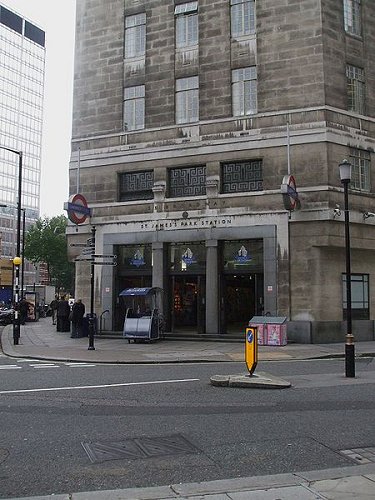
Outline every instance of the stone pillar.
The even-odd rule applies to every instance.
[[[207,240],[206,243],[206,317],[206,334],[215,334],[219,333],[219,315],[218,278],[219,274],[218,269],[218,240]]]
[[[163,251],[164,247],[162,242],[153,242],[152,245],[153,262],[152,271],[152,286],[157,287],[164,288],[164,256]]]

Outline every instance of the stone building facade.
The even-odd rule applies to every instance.
[[[358,340],[374,338],[375,298],[375,216],[374,190],[375,104],[375,68],[370,57],[375,51],[375,3],[364,0],[183,0],[77,0],[77,7],[72,149],[70,168],[70,193],[82,192],[92,209],[91,223],[68,227],[68,242],[86,241],[92,224],[96,227],[96,253],[117,254],[117,266],[95,266],[95,310],[99,314],[106,309],[106,330],[121,330],[125,309],[118,296],[123,287],[156,286],[164,288],[164,314],[168,332],[194,331],[203,334],[230,334],[240,332],[253,315],[287,316],[289,338],[305,342],[324,342],[344,340],[346,306],[344,292],[345,278],[344,200],[338,165],[346,157],[352,164],[353,173],[350,188],[350,211],[354,334]],[[286,210],[279,186],[291,175],[295,178],[300,205],[299,210]],[[89,263],[76,262],[76,294],[89,301]]]

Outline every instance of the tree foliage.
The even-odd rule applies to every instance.
[[[25,240],[25,258],[35,264],[44,262],[47,267],[50,283],[59,288],[61,287],[68,291],[72,289],[74,270],[74,265],[68,260],[67,251],[67,246],[65,233],[67,222],[67,218],[63,215],[50,218],[46,217],[37,219],[27,232]]]

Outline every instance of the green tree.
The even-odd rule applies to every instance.
[[[46,263],[50,284],[55,285],[58,289],[62,288],[67,291],[71,291],[73,287],[74,265],[68,260],[67,251],[67,246],[65,233],[67,222],[67,218],[63,215],[50,218],[46,217],[37,219],[27,232],[25,240],[25,258],[35,264],[42,263]]]

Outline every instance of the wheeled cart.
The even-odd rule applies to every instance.
[[[135,343],[139,340],[150,341],[159,339],[163,331],[163,318],[162,311],[163,289],[156,287],[150,287],[148,288],[129,288],[122,291],[119,296],[124,298],[126,310],[123,331],[123,336],[130,342],[132,339]]]

